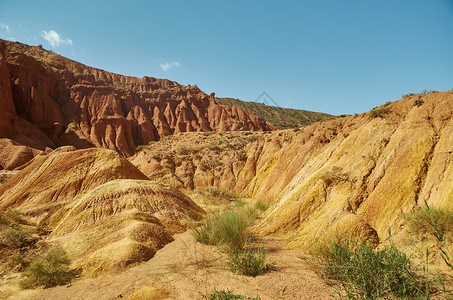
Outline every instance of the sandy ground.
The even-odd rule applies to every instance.
[[[325,284],[307,263],[299,258],[300,251],[281,247],[276,239],[268,239],[262,242],[269,250],[267,262],[276,264],[277,270],[253,278],[232,273],[226,266],[225,257],[216,247],[204,245],[196,242],[189,231],[175,236],[175,241],[158,251],[154,258],[143,264],[126,270],[121,273],[98,278],[86,278],[75,280],[71,286],[61,286],[44,290],[32,291],[20,291],[9,298],[11,299],[116,299],[127,298],[136,291],[155,288],[160,290],[162,297],[152,298],[143,295],[135,299],[202,299],[202,294],[208,294],[216,290],[230,290],[237,294],[253,297],[258,296],[262,299],[330,299],[334,292],[335,288]]]

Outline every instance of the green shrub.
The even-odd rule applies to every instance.
[[[222,150],[222,148],[217,145],[213,145],[209,147],[209,149],[217,153],[218,155]]]
[[[56,97],[51,99],[56,103],[60,105],[66,105],[66,102],[68,102],[64,99],[58,98]]]
[[[241,207],[247,204],[247,203],[244,199],[240,198],[236,198],[234,201],[234,202],[237,207]]]
[[[66,284],[70,279],[68,268],[70,261],[65,251],[59,247],[48,251],[37,260],[33,262],[27,267],[23,273],[24,277],[20,283],[22,288],[33,288],[42,286],[47,288],[58,285]]]
[[[224,245],[231,249],[242,249],[250,239],[251,235],[247,228],[253,220],[251,216],[244,211],[236,210],[238,211],[227,211],[217,215],[213,215],[209,218],[205,219],[199,227],[191,226],[191,230],[192,234],[198,242],[205,244],[221,246]]]
[[[402,97],[403,98],[415,95],[415,93],[410,93],[406,94],[403,94]]]
[[[414,101],[416,102],[414,104],[418,107],[422,106],[424,103],[424,101],[420,98]]]
[[[218,215],[211,215],[202,221],[201,224],[195,223],[190,223],[190,229],[192,234],[197,242],[208,245],[216,245],[219,239],[216,235],[216,226]]]
[[[414,232],[421,233],[427,233],[435,235],[437,230],[440,236],[444,236],[450,232],[453,232],[453,211],[449,211],[444,209],[426,207],[420,210],[413,215],[409,217],[409,224],[411,228]]]
[[[4,243],[9,246],[17,248],[24,246],[25,242],[31,238],[31,234],[30,234],[29,230],[23,228],[18,226],[14,226],[8,230],[3,234]]]
[[[238,195],[230,190],[223,189],[213,186],[207,186],[204,191],[208,194],[214,197],[224,198],[227,199],[238,198]]]
[[[429,94],[433,92],[438,92],[436,91],[425,89],[419,94],[424,95]]]
[[[232,272],[248,276],[252,276],[254,277],[261,274],[269,272],[275,269],[275,266],[272,264],[265,264],[265,261],[267,253],[267,249],[263,248],[254,249],[248,248],[244,248],[246,249],[230,251],[229,255],[228,264]]]
[[[329,248],[322,254],[321,261],[323,275],[330,279],[339,280],[343,289],[341,294],[351,299],[401,298],[401,299],[425,297],[430,295],[430,283],[421,279],[414,271],[409,260],[405,254],[393,247],[387,247],[381,250],[375,251],[364,243],[360,244],[347,241],[349,242],[332,242]]]
[[[22,252],[19,251],[15,253],[11,255],[10,254],[9,260],[10,264],[14,267],[18,267],[16,268],[21,272],[27,263],[25,256]]]
[[[258,210],[263,211],[267,210],[268,206],[267,204],[262,201],[257,201],[255,205],[255,208]]]
[[[8,209],[0,212],[0,224],[8,225],[19,224],[27,224],[27,223],[23,218],[22,214],[18,211],[13,209]]]
[[[337,134],[337,129],[335,128],[329,128],[327,129],[332,131],[332,135],[336,136]]]
[[[219,197],[223,196],[223,191],[218,188],[214,186],[207,186],[204,191],[208,194],[215,197]]]
[[[374,108],[374,109],[370,111],[370,116],[373,118],[379,117],[381,118],[386,114],[390,113],[391,112],[390,108],[386,107],[381,107],[383,108]]]
[[[247,161],[247,157],[248,159],[246,152],[244,150],[240,150],[237,155],[238,155],[238,160],[241,161]]]
[[[249,300],[258,300],[262,299],[259,296],[252,298],[237,294],[233,294],[233,292],[229,290],[225,290],[217,291],[215,289],[215,291],[207,295],[202,295],[203,299],[214,300],[228,300],[232,299]]]
[[[207,161],[202,160],[199,165],[199,167],[201,170],[201,171],[205,172],[209,170],[209,165],[205,162]]]

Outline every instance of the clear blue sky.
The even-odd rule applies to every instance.
[[[364,112],[386,102],[399,99],[403,93],[419,92],[425,89],[442,90],[453,90],[453,0],[355,0],[243,1],[92,1],[0,0],[0,37],[34,45],[42,44],[45,48],[88,65],[117,73],[139,77],[149,76],[174,80],[182,84],[197,84],[205,93],[215,92],[218,97],[230,97],[253,101],[265,90],[280,106],[325,112],[333,114],[350,114]]]

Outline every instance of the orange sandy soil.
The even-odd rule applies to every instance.
[[[267,262],[276,264],[277,270],[255,277],[250,277],[234,274],[229,270],[225,262],[226,258],[216,247],[204,245],[196,242],[189,231],[181,234],[175,235],[175,241],[167,245],[156,253],[155,257],[141,265],[133,267],[121,273],[98,278],[86,278],[75,280],[71,286],[61,286],[43,290],[31,291],[19,291],[13,295],[11,299],[117,299],[122,298],[129,299],[202,299],[202,294],[208,294],[216,290],[230,290],[237,294],[253,297],[258,296],[262,299],[331,299],[336,287],[328,286],[308,264],[299,258],[300,250],[287,249],[279,246],[279,241],[270,237],[261,242],[269,249]],[[158,291],[156,295],[152,296],[149,291],[154,289]]]

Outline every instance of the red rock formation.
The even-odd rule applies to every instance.
[[[11,90],[10,78],[4,53],[6,48],[5,44],[0,43],[0,108],[0,137],[4,137],[9,135],[13,133],[13,128],[12,124],[15,118],[15,112]]]
[[[7,137],[27,146],[40,150],[58,145],[73,145],[79,148],[100,147],[114,150],[126,156],[132,156],[135,151],[135,147],[174,133],[192,131],[249,130],[265,131],[273,129],[263,118],[236,107],[222,106],[215,102],[213,93],[209,97],[196,86],[184,86],[172,81],[149,77],[137,78],[120,75],[89,67],[38,47],[33,47],[18,43],[0,40],[0,137]]]

